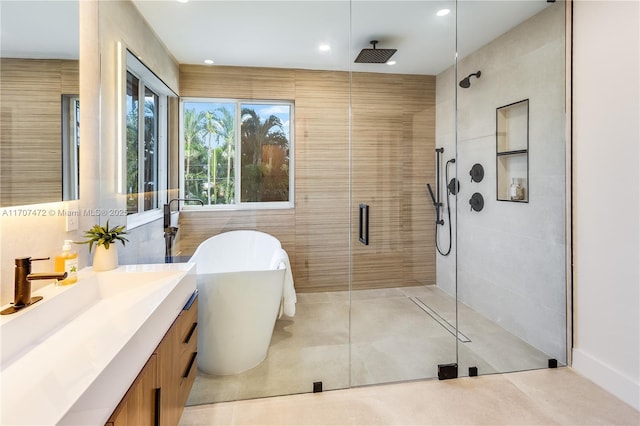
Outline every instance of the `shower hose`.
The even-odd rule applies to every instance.
[[[451,191],[449,185],[447,184],[449,181],[449,163],[455,163],[455,158],[447,161],[445,168],[445,185],[447,189],[447,200],[446,204],[447,210],[447,222],[449,234],[449,242],[447,250],[445,251],[442,250],[439,245],[438,232],[438,224],[436,221],[435,228],[435,244],[438,252],[443,256],[447,256],[450,254],[452,247],[452,234],[451,215],[449,197],[451,195]],[[454,184],[455,186],[457,183],[457,179]]]

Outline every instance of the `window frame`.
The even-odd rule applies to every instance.
[[[183,209],[188,210],[223,211],[250,210],[264,210],[295,209],[295,102],[291,100],[224,98],[200,97],[180,97],[179,106],[179,175],[180,197],[185,199],[185,172],[184,139],[184,104],[189,102],[219,104],[234,104],[236,117],[235,138],[234,176],[236,187],[233,204],[211,204],[202,206],[184,203]],[[241,111],[244,104],[257,105],[287,105],[289,109],[289,145],[288,150],[289,164],[289,201],[241,202],[240,185],[242,175],[241,164],[241,130],[242,118]]]
[[[157,202],[157,206],[148,210],[144,210],[144,195],[138,197],[138,213],[127,214],[126,218],[127,230],[133,229],[159,219],[163,218],[163,206],[167,201],[168,175],[168,135],[169,131],[168,98],[176,95],[164,83],[131,52],[127,48],[126,55],[126,65],[123,71],[126,82],[126,74],[130,73],[139,80],[139,107],[142,111],[138,117],[138,194],[144,194],[145,163],[144,158],[144,109],[145,89],[149,89],[158,96],[157,115],[158,124],[157,145],[157,188],[153,192]],[[126,198],[128,194],[126,179],[127,169],[126,110],[123,108],[121,120],[123,120],[122,151],[122,157],[120,161],[120,173],[123,177],[120,190]],[[126,105],[126,84],[121,92],[122,104]]]
[[[63,185],[62,196],[63,201],[75,200],[79,199],[79,171],[80,127],[79,95],[71,94],[62,94],[62,181]]]

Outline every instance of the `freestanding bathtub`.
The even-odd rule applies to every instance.
[[[190,260],[196,263],[197,285],[199,296],[198,368],[207,374],[218,375],[236,374],[257,366],[266,358],[276,319],[281,315],[294,316],[296,299],[288,256],[276,238],[263,232],[248,230],[237,230],[216,235],[202,242]]]

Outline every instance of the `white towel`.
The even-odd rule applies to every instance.
[[[295,305],[297,301],[292,273],[288,255],[281,247],[274,255],[271,262],[272,269],[285,269],[283,295],[280,308],[280,312],[278,318],[280,318],[283,314],[289,317],[293,317],[295,314]]]

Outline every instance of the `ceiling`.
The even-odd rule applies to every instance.
[[[79,59],[79,9],[77,0],[55,1],[13,1],[1,0],[0,5],[0,56],[11,58],[58,59]]]
[[[416,0],[410,1],[388,0],[325,0],[253,1],[191,0],[185,3],[174,0],[132,0],[136,6],[174,56],[179,63],[202,64],[205,59],[211,59],[218,65],[253,66],[382,72],[414,74],[437,74],[453,64],[455,57],[455,24],[458,20],[458,42],[461,55],[465,56],[549,5],[545,0],[482,1],[474,0],[460,0],[457,7],[454,0]],[[394,48],[399,50],[392,58],[397,63],[392,66],[384,64],[354,64],[353,60],[362,48],[370,48],[369,41],[379,40],[378,48]],[[322,42],[331,45],[330,51],[322,52],[317,48]],[[449,15],[439,17],[435,13],[444,8],[452,10]]]
[[[275,67],[417,74],[437,74],[453,64],[456,50],[455,22],[458,26],[457,39],[459,56],[463,57],[550,5],[544,0],[458,0],[457,5],[454,0],[322,0],[286,0],[282,1],[262,0],[193,0],[183,3],[173,0],[132,0],[135,5],[179,63],[202,64],[205,59],[211,59],[218,65]],[[59,58],[78,59],[78,4],[76,0],[15,1],[1,0],[0,5],[1,30],[0,39],[0,52],[3,57]],[[369,41],[379,40],[377,47],[399,49],[392,58],[396,65],[352,63],[361,49],[371,47]],[[444,8],[452,10],[449,15],[440,18],[435,12]],[[321,52],[318,48],[321,43],[330,44],[330,51]]]

